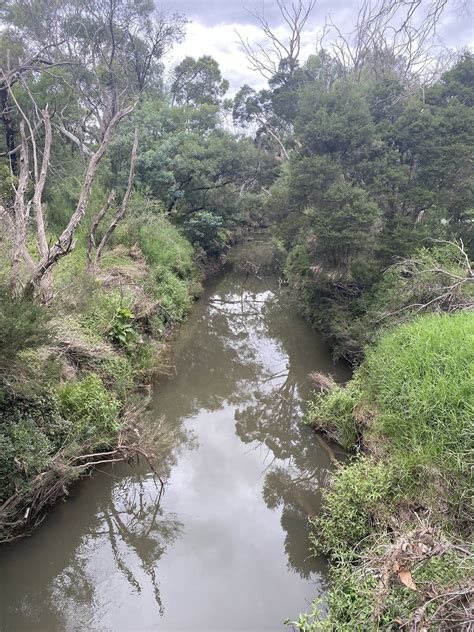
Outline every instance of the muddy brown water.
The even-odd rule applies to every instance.
[[[331,462],[327,450],[301,422],[305,400],[310,396],[309,371],[331,372],[339,381],[349,376],[346,367],[333,365],[328,349],[298,314],[274,274],[258,278],[233,270],[212,281],[173,343],[170,376],[159,379],[146,421],[156,436],[157,469],[167,477],[166,491],[159,502],[159,490],[146,465],[109,467],[78,484],[68,502],[55,507],[35,535],[0,550],[0,629],[5,632],[38,631],[246,631],[286,630],[283,620],[306,610],[314,597],[326,590],[324,561],[309,556],[307,517],[318,513]]]

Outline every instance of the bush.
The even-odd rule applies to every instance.
[[[33,349],[45,344],[51,339],[48,323],[50,316],[46,309],[26,299],[16,300],[5,287],[0,287],[0,381],[4,372],[11,371],[12,365],[21,351],[27,349]]]
[[[387,518],[395,496],[395,478],[391,468],[386,463],[374,461],[370,458],[361,458],[339,469],[332,478],[330,488],[324,491],[324,510],[322,516],[310,520],[315,530],[312,538],[315,549],[335,559],[345,559],[353,554],[353,548],[372,532],[375,523],[381,524]]]
[[[218,255],[225,249],[227,241],[227,236],[223,228],[224,223],[222,217],[207,211],[202,211],[194,214],[185,224],[185,230],[187,235],[191,242],[203,248],[209,255],[214,256]]]
[[[360,389],[354,378],[346,387],[335,385],[328,394],[320,394],[309,404],[306,417],[306,421],[317,430],[323,431],[345,448],[350,449],[355,445],[358,435],[358,430],[355,415],[355,409],[360,401]]]
[[[69,423],[61,417],[57,398],[52,392],[45,391],[40,395],[25,397],[19,397],[7,392],[0,400],[0,498],[4,498],[13,493],[16,489],[21,492],[27,490],[29,481],[48,466],[50,459],[49,455],[56,451],[62,444],[69,430]]]
[[[71,421],[70,439],[94,449],[110,446],[119,430],[118,416],[120,408],[120,403],[115,397],[107,391],[99,377],[94,374],[90,374],[80,381],[65,384],[58,391],[61,415]]]
[[[36,426],[33,420],[27,417],[23,418],[19,417],[19,421],[1,424],[0,437],[0,499],[4,500],[17,491],[21,493],[27,491],[29,482],[49,465],[52,446],[46,435]]]

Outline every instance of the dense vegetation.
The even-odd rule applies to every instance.
[[[474,194],[474,57],[466,49],[437,60],[433,38],[445,3],[433,1],[419,22],[420,2],[396,0],[365,4],[351,37],[338,33],[333,44],[302,61],[301,36],[314,2],[279,5],[291,26],[288,43],[275,34],[263,15],[258,17],[268,44],[254,51],[244,42],[252,66],[269,80],[267,88],[257,91],[245,84],[232,99],[224,99],[229,86],[212,57],[185,58],[167,75],[162,56],[185,35],[185,17],[159,13],[148,0],[111,2],[18,0],[1,4],[0,100],[1,104],[0,195],[0,542],[41,520],[43,508],[65,492],[66,485],[97,462],[128,458],[147,451],[144,430],[136,430],[137,394],[159,365],[166,332],[183,319],[199,291],[203,269],[220,266],[231,242],[242,230],[269,227],[286,280],[306,319],[326,337],[336,356],[360,366],[344,388],[321,375],[326,394],[317,394],[309,407],[308,422],[357,454],[333,478],[322,517],[314,519],[314,545],[330,558],[332,585],[326,617],[318,604],[296,624],[303,630],[435,629],[449,619],[452,630],[465,624],[470,556],[465,544],[472,516],[467,507],[473,404]]]
[[[303,313],[330,340],[336,355],[360,361],[364,345],[373,340],[374,323],[387,319],[388,314],[413,303],[419,308],[431,298],[423,286],[416,292],[400,292],[394,272],[384,272],[398,260],[414,257],[432,257],[443,269],[445,253],[437,247],[436,240],[461,239],[472,256],[472,171],[468,163],[474,142],[473,97],[473,58],[467,55],[435,83],[413,94],[411,87],[397,75],[396,68],[387,65],[382,76],[375,76],[370,68],[359,78],[338,76],[338,64],[328,54],[322,53],[307,61],[301,71],[322,78],[304,83],[297,93],[297,108],[292,98],[294,131],[291,139],[297,146],[271,190],[266,205],[267,214],[278,221],[277,235],[287,255],[285,270],[290,283],[298,289]],[[416,275],[405,268],[400,276],[405,279]],[[444,278],[446,287],[453,284]]]
[[[472,451],[472,421],[474,417],[474,325],[472,314],[461,313],[424,316],[385,333],[374,347],[368,350],[366,359],[346,387],[335,387],[326,395],[319,395],[309,408],[308,421],[317,428],[332,433],[347,447],[359,446],[359,456],[348,465],[339,469],[325,495],[325,510],[322,516],[313,520],[315,547],[331,557],[333,589],[330,598],[329,618],[318,625],[318,604],[315,608],[314,629],[389,629],[395,622],[413,629],[422,626],[431,629],[449,621],[455,630],[465,625],[465,606],[469,598],[473,567],[467,548],[461,543],[469,537],[472,517],[468,504],[472,482],[469,462]]]
[[[263,15],[259,18],[279,63],[272,66],[259,50],[247,50],[256,69],[269,78],[268,89],[257,92],[246,86],[235,96],[234,118],[258,125],[257,142],[281,157],[282,166],[265,199],[264,212],[280,251],[286,277],[306,318],[327,338],[336,356],[361,365],[346,387],[335,385],[328,376],[316,377],[323,392],[309,405],[308,422],[357,454],[353,460],[338,469],[326,494],[324,515],[313,520],[315,550],[329,556],[332,585],[326,612],[324,604],[316,603],[313,612],[294,623],[300,630],[469,629],[473,562],[467,546],[473,517],[469,508],[474,400],[474,315],[473,230],[474,58],[465,50],[442,72],[425,74],[412,59],[413,47],[434,66],[434,52],[421,38],[407,8],[416,9],[413,3],[382,2],[364,6],[351,37],[340,36],[330,50],[322,49],[301,64],[290,43],[285,51]],[[393,29],[395,15],[411,32]],[[424,34],[436,26],[425,15]]]
[[[248,138],[235,136],[224,128],[224,114],[229,105],[222,100],[228,86],[212,57],[186,58],[167,76],[160,58],[171,46],[182,38],[186,21],[182,15],[162,15],[150,2],[82,2],[8,2],[2,4],[0,95],[2,106],[0,221],[0,541],[15,536],[22,527],[35,525],[43,514],[43,508],[65,493],[68,484],[97,462],[148,454],[146,428],[137,432],[137,414],[144,396],[137,397],[163,362],[164,337],[172,325],[182,321],[199,291],[204,268],[220,266],[232,236],[252,221],[261,204],[259,178],[263,164],[270,173],[276,160],[263,152]]]

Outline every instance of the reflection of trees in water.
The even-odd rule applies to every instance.
[[[183,327],[173,346],[178,360],[177,373],[156,396],[156,408],[145,423],[154,433],[146,440],[157,448],[156,461],[158,472],[165,478],[181,448],[189,446],[189,438],[183,430],[183,420],[195,415],[200,409],[217,410],[227,403],[239,407],[235,417],[237,434],[244,443],[267,446],[272,464],[266,471],[262,495],[268,507],[282,510],[281,523],[285,533],[285,547],[289,566],[305,578],[317,569],[318,562],[308,557],[307,536],[307,516],[318,511],[320,488],[325,485],[329,462],[327,455],[301,424],[302,401],[307,395],[306,375],[315,369],[332,370],[329,356],[322,349],[319,366],[315,366],[315,338],[305,334],[296,318],[288,315],[288,308],[275,280],[231,275],[221,281],[209,304],[198,304],[192,317]],[[66,629],[71,622],[83,621],[86,629],[99,629],[87,625],[95,614],[90,605],[102,597],[100,586],[103,574],[120,574],[135,592],[154,592],[158,610],[163,611],[156,571],[160,559],[180,534],[182,526],[174,514],[166,514],[159,502],[159,486],[155,488],[145,466],[132,472],[124,465],[104,472],[120,475],[123,479],[97,475],[92,485],[69,506],[67,546],[60,547],[46,564],[35,564],[35,574],[18,571],[17,577],[24,596],[20,600],[5,586],[12,601],[10,621],[17,620],[19,609],[32,630],[38,620],[52,622],[51,629]],[[165,410],[169,421],[155,418]],[[62,528],[52,532],[60,539]],[[46,588],[38,594],[38,584]],[[105,562],[113,567],[99,568]],[[114,561],[109,562],[109,550]]]
[[[322,562],[310,556],[308,525],[308,518],[317,512],[321,501],[321,489],[327,482],[327,476],[328,470],[323,467],[318,467],[311,471],[307,470],[303,471],[297,467],[285,464],[272,466],[266,473],[263,491],[263,497],[268,507],[273,510],[282,507],[281,524],[286,534],[285,539],[285,550],[288,560],[288,566],[307,579],[312,572],[319,570]]]
[[[265,326],[266,336],[277,343],[280,356],[273,366],[259,371],[259,379],[256,383],[252,401],[238,409],[235,415],[237,434],[243,442],[264,445],[272,452],[273,460],[267,470],[263,490],[264,500],[270,509],[282,508],[281,526],[286,533],[285,546],[289,566],[306,578],[320,566],[320,562],[310,557],[308,534],[308,517],[317,513],[321,500],[320,489],[326,485],[330,462],[328,456],[312,438],[311,433],[302,426],[303,399],[309,371],[314,369],[314,351],[301,336],[297,328],[293,329],[280,301],[268,301],[263,310],[261,319]]]
[[[100,534],[106,536],[110,544],[117,568],[136,592],[142,592],[142,587],[137,575],[137,568],[141,568],[150,581],[160,613],[163,614],[164,608],[161,600],[159,584],[156,575],[157,563],[167,549],[176,539],[184,527],[174,514],[164,513],[161,504],[161,494],[150,480],[135,480],[123,479],[114,489],[109,502],[103,512]],[[129,555],[133,553],[134,563],[126,563]]]
[[[104,536],[110,544],[117,568],[136,592],[143,591],[137,571],[141,569],[150,582],[160,614],[164,612],[156,571],[158,562],[165,552],[168,546],[172,545],[182,531],[183,525],[174,514],[164,511],[161,503],[163,488],[150,473],[137,472],[136,476],[121,479],[114,485],[111,493],[105,497],[107,503],[101,509],[101,529],[95,534]],[[148,440],[152,440],[155,447],[155,461],[159,463],[160,475],[166,480],[176,460],[177,454],[185,447],[191,450],[194,446],[193,437],[184,429],[182,420],[171,420],[161,417],[157,419],[145,419],[145,424],[150,428]]]
[[[96,484],[89,494],[87,509],[94,503],[92,516],[84,522],[90,527],[86,533],[77,531],[82,543],[67,549],[77,551],[72,559],[59,561],[65,570],[54,572],[54,603],[60,606],[55,617],[65,621],[77,621],[79,613],[85,622],[90,614],[90,605],[101,595],[93,596],[99,585],[96,575],[104,569],[94,569],[94,560],[108,560],[105,550],[110,549],[115,567],[106,569],[111,577],[118,571],[135,593],[142,593],[147,585],[151,588],[160,614],[164,613],[165,606],[162,602],[157,574],[158,563],[169,546],[173,544],[182,531],[183,526],[174,513],[164,511],[162,504],[162,488],[145,466],[136,468],[131,475],[128,467],[122,464],[115,468],[104,468],[103,478],[97,477]],[[176,454],[185,447],[192,448],[194,444],[192,437],[184,429],[182,423],[161,418],[144,420],[150,428],[148,440],[153,439],[160,474],[166,479],[176,459]],[[97,555],[81,555],[84,549],[97,550]],[[64,629],[68,626],[61,623],[57,629]]]
[[[166,384],[166,395],[175,416],[180,419],[192,417],[200,410],[218,411],[225,404],[238,405],[249,400],[253,387],[262,371],[259,355],[259,340],[265,333],[265,326],[261,316],[265,307],[261,300],[261,288],[255,288],[248,280],[232,277],[222,281],[216,294],[211,295],[208,303],[197,304],[192,318],[182,327],[174,349],[177,360],[176,373]],[[160,389],[158,389],[156,406],[160,407]]]

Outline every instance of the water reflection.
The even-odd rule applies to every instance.
[[[155,435],[158,470],[169,480],[164,497],[144,464],[131,470],[124,465],[106,469],[102,474],[80,484],[71,502],[56,509],[33,538],[5,549],[0,568],[3,594],[0,603],[0,630],[227,630],[278,630],[284,617],[297,615],[324,585],[324,563],[308,555],[307,516],[317,513],[331,463],[328,454],[301,423],[304,401],[309,394],[308,372],[318,370],[345,377],[345,370],[334,366],[325,347],[296,313],[275,278],[233,273],[214,282],[174,341],[171,377],[160,380],[146,422]]]

